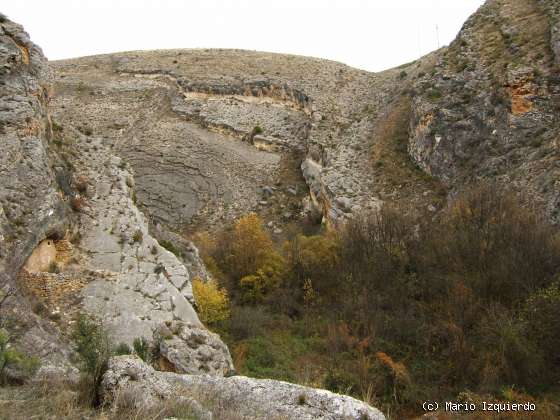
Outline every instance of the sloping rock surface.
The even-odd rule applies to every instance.
[[[193,399],[210,412],[219,405],[225,406],[240,419],[297,419],[308,420],[321,419],[338,420],[342,419],[371,420],[385,420],[384,415],[376,409],[356,399],[326,391],[273,380],[255,379],[239,376],[224,378],[207,375],[181,375],[173,373],[156,371],[137,358],[126,356],[110,358],[108,370],[105,374],[102,383],[102,394],[107,403],[114,402],[120,393],[127,392],[140,396],[134,401],[138,405],[154,405],[163,400],[181,395]]]

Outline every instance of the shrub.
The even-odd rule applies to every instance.
[[[310,281],[316,291],[320,294],[327,294],[335,291],[332,281],[337,277],[332,275],[336,268],[339,262],[339,245],[338,238],[333,234],[321,235],[309,236],[299,235],[283,246],[286,257],[287,265],[287,269],[291,281],[289,285],[293,288],[303,292],[306,281]]]
[[[527,334],[532,341],[538,344],[539,349],[542,353],[549,370],[547,374],[552,377],[552,380],[557,382],[560,377],[560,357],[558,351],[560,347],[560,334],[551,332],[557,330],[560,323],[560,283],[556,282],[548,287],[537,291],[527,299],[521,314],[522,319],[527,323]]]
[[[11,346],[9,333],[4,329],[0,329],[0,385],[3,385],[7,383],[6,369],[13,369],[17,370],[19,374],[26,378],[32,375],[34,371],[38,368],[39,362],[37,358],[28,356]]]
[[[437,88],[432,88],[427,91],[427,96],[429,100],[434,101],[439,100],[442,96],[442,95],[441,91]]]
[[[231,246],[230,255],[228,261],[228,271],[232,273],[236,279],[240,279],[245,276],[256,273],[259,268],[263,267],[270,258],[271,254],[275,253],[272,241],[269,235],[264,231],[262,221],[254,212],[237,220],[234,225],[234,230],[231,239]]]
[[[252,304],[263,301],[265,296],[266,282],[267,280],[263,273],[258,273],[260,274],[244,276],[240,281],[240,286],[242,290],[242,299],[244,303],[250,303]]]
[[[123,342],[117,345],[114,350],[114,354],[117,355],[128,355],[132,354],[132,350],[129,345]]]
[[[133,339],[133,345],[134,351],[144,362],[149,363],[151,362],[151,353],[150,346],[148,340],[144,337],[142,337]]]
[[[75,180],[74,185],[77,191],[82,195],[86,195],[88,191],[88,181],[86,177],[82,176],[80,176]]]
[[[70,199],[70,204],[71,208],[75,211],[78,212],[82,211],[85,206],[85,201],[83,197],[79,196],[75,196]]]
[[[56,261],[51,261],[49,264],[47,271],[50,273],[60,273],[60,269]]]
[[[343,370],[339,370],[331,369],[327,373],[324,379],[324,388],[333,392],[338,393],[342,393],[347,394],[358,388],[358,379],[351,373]]]
[[[435,241],[434,250],[438,258],[436,262],[448,271],[463,275],[475,292],[485,300],[494,300],[509,306],[518,302],[538,289],[548,285],[560,269],[560,243],[558,235],[541,217],[536,210],[524,208],[519,197],[493,184],[482,184],[466,191],[454,201],[444,216],[440,229],[429,228]]]
[[[89,403],[96,406],[98,402],[98,388],[101,382],[103,375],[107,368],[107,364],[108,360],[111,355],[111,345],[108,336],[103,327],[100,323],[80,313],[76,322],[72,335],[75,345],[75,350],[79,358],[82,374],[82,397]]]
[[[193,279],[193,292],[197,305],[198,312],[201,319],[204,323],[210,324],[228,319],[230,314],[229,305],[229,301],[227,293],[225,289],[219,287],[215,280],[210,280],[205,282],[198,278]]]
[[[233,306],[231,309],[231,313],[230,318],[227,324],[229,333],[235,338],[241,340],[254,337],[261,334],[270,326],[274,323],[273,318],[263,307],[241,306]]]
[[[501,384],[518,384],[524,386],[539,385],[535,379],[538,375],[542,362],[537,343],[527,339],[522,322],[512,313],[500,305],[495,304],[488,308],[478,324],[474,339],[476,355],[476,362],[471,364],[478,374],[482,389],[488,391],[497,391]]]
[[[165,240],[161,240],[163,241],[159,241],[159,243],[162,247],[176,255],[178,257],[182,256],[181,255],[181,253],[179,249],[175,247],[175,245],[171,243],[172,242]]]
[[[385,394],[392,394],[392,399],[398,403],[403,401],[404,390],[411,385],[411,380],[406,366],[401,362],[396,362],[387,354],[383,352],[375,352],[376,360],[385,373],[386,377],[385,384],[386,388],[384,391]]]
[[[133,238],[133,242],[138,243],[142,243],[143,239],[143,234],[141,230],[136,230],[133,235],[132,240]]]
[[[256,135],[263,133],[264,129],[263,131],[262,127],[258,126],[258,125],[254,127],[253,132]]]

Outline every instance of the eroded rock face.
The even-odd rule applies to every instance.
[[[227,346],[220,340],[219,336],[198,325],[188,324],[182,322],[174,321],[167,325],[163,324],[158,327],[154,336],[154,341],[158,346],[160,359],[156,362],[161,370],[169,370],[177,373],[196,374],[209,374],[217,376],[228,376],[234,373],[234,366]]]
[[[86,312],[102,321],[116,341],[131,344],[135,338],[142,337],[150,339],[156,326],[163,322],[175,319],[201,325],[192,305],[194,301],[189,272],[174,254],[164,248],[149,234],[147,220],[134,204],[132,196],[132,175],[120,158],[114,156],[102,137],[90,138],[69,127],[65,127],[65,139],[71,138],[74,149],[81,158],[74,162],[75,171],[92,186],[91,191],[83,200],[83,207],[80,211],[78,224],[81,239],[76,247],[79,260],[78,270],[97,273],[81,291],[82,305]]]
[[[177,231],[202,224],[210,228],[252,211],[263,214],[277,230],[287,223],[280,216],[286,206],[296,220],[303,215],[302,193],[296,206],[289,202],[290,194],[284,194],[293,184],[284,184],[290,176],[304,187],[300,165],[306,158],[320,168],[312,182],[319,195],[312,201],[327,222],[333,218],[349,219],[356,208],[375,208],[388,195],[396,195],[391,186],[373,181],[370,171],[372,165],[370,147],[375,140],[371,135],[375,122],[383,119],[386,105],[392,95],[399,92],[404,84],[395,82],[398,70],[375,75],[326,60],[233,50],[170,50],[144,53],[126,53],[57,62],[54,66],[57,79],[58,107],[64,107],[57,116],[61,121],[76,125],[87,125],[114,145],[116,153],[130,163],[136,180],[137,197],[142,208],[155,222]],[[262,192],[265,186],[279,187],[273,198],[284,197],[273,205]],[[350,198],[355,208],[339,209],[336,199],[340,196]],[[300,161],[286,173],[286,157]]]
[[[60,197],[53,168],[60,164],[58,157],[49,150],[49,144],[52,133],[48,105],[50,99],[49,90],[50,73],[45,59],[39,47],[33,44],[22,27],[2,16],[0,22],[0,229],[0,326],[10,325],[14,345],[43,360],[42,371],[55,371],[62,375],[72,370],[67,358],[69,353],[67,344],[60,337],[56,329],[33,314],[29,303],[21,294],[16,281],[16,274],[36,246],[48,236],[63,231],[68,222],[67,208]]]
[[[551,47],[554,52],[556,60],[556,64],[560,66],[560,9],[557,2],[553,0],[537,0],[540,7],[544,10],[546,10],[549,18],[550,25]]]
[[[467,21],[457,38],[437,59],[433,72],[422,77],[414,84],[414,100],[410,140],[408,150],[415,162],[424,170],[442,180],[448,187],[457,190],[478,179],[491,179],[527,194],[543,209],[551,220],[560,222],[560,196],[558,156],[560,81],[557,74],[558,54],[558,13],[557,2],[544,0],[538,2],[500,1],[490,0]]]
[[[71,346],[59,337],[58,326],[71,328],[72,316],[78,312],[85,312],[102,321],[115,342],[131,343],[138,337],[151,338],[156,325],[178,319],[198,328],[202,328],[194,309],[190,273],[174,254],[164,248],[150,235],[146,218],[136,207],[133,191],[134,179],[129,167],[112,153],[110,140],[100,136],[95,137],[81,126],[54,124],[60,111],[50,108],[49,69],[40,49],[32,44],[22,27],[3,18],[0,24],[0,140],[2,144],[0,161],[0,321],[9,323],[14,345],[18,346],[26,353],[40,357],[44,374],[72,372],[69,360]],[[71,263],[52,265],[58,261],[51,237],[59,239],[71,235],[76,244],[69,247]],[[48,307],[43,315],[57,314],[59,325],[33,314],[28,298]],[[213,359],[212,347],[203,353],[207,363]],[[211,344],[224,346],[216,335]],[[16,275],[27,259],[26,266],[16,280]],[[199,257],[194,253],[193,265]]]
[[[202,409],[219,419],[225,406],[228,413],[234,413],[237,417],[245,419],[298,419],[307,420],[322,419],[337,420],[341,419],[378,420],[385,419],[384,415],[378,410],[356,399],[326,391],[292,384],[280,381],[261,379],[253,379],[241,376],[234,376],[226,378],[207,375],[183,375],[167,372],[158,372],[138,359],[128,356],[121,356],[110,359],[108,370],[105,374],[102,383],[102,395],[106,402],[110,403],[115,401],[121,393],[130,392],[139,396],[134,402],[138,406],[152,406],[161,401],[181,397],[196,401]]]
[[[59,206],[60,201],[58,196],[47,145],[50,131],[47,103],[49,99],[48,92],[48,67],[40,49],[31,42],[21,26],[6,20],[0,24],[0,110],[0,139],[2,146],[2,152],[0,156],[0,236],[0,269],[12,275],[17,271],[31,251],[44,236],[46,232],[64,218]]]

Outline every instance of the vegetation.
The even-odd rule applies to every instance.
[[[128,355],[132,354],[132,350],[128,344],[124,343],[120,343],[115,347],[114,352],[115,355]]]
[[[83,400],[88,402],[91,406],[99,403],[97,392],[103,375],[107,368],[108,360],[112,354],[112,346],[107,334],[102,325],[102,324],[84,315],[80,315],[76,322],[72,336],[75,343],[75,350],[78,356],[82,374],[81,383],[81,391]]]
[[[13,369],[17,370],[21,377],[24,378],[28,377],[38,368],[39,364],[38,360],[23,353],[18,350],[11,345],[11,339],[10,335],[6,329],[0,329],[0,385],[5,385],[8,381],[6,373],[6,369]]]
[[[252,214],[242,218],[203,248],[205,256],[215,262],[217,283],[227,288],[232,315],[213,324],[230,345],[237,369],[241,374],[289,380],[351,394],[370,402],[398,418],[421,414],[421,401],[457,398],[468,390],[470,397],[496,401],[540,398],[541,419],[556,410],[547,402],[560,378],[560,365],[557,352],[560,299],[558,276],[560,269],[560,236],[536,212],[522,206],[517,196],[488,185],[481,185],[463,193],[438,217],[413,213],[411,209],[386,206],[378,213],[366,214],[353,220],[340,232],[327,232],[313,236],[297,235],[283,244],[274,244],[257,216]],[[504,397],[504,390],[516,388],[515,396]]]
[[[140,338],[135,338],[133,341],[133,345],[134,351],[144,362],[149,363],[151,362],[151,352],[150,345],[148,341],[144,336]]]
[[[57,263],[56,261],[51,261],[48,266],[48,267],[47,271],[50,273],[60,273],[60,268]]]
[[[207,324],[210,324],[225,320],[229,317],[229,301],[227,292],[224,288],[220,288],[215,281],[212,280],[205,282],[198,278],[195,278],[192,283],[193,287],[193,292],[197,305],[198,313],[202,321]]]
[[[165,240],[162,240],[158,242],[162,247],[179,257],[181,256],[181,252],[180,251],[174,244],[169,241]],[[156,250],[157,252],[157,247]]]
[[[135,231],[132,237],[133,242],[137,243],[141,243],[143,240],[143,235],[142,231],[138,229],[138,230]]]

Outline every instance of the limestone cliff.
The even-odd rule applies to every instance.
[[[560,35],[558,2],[552,0],[490,0],[464,24],[454,43],[412,63],[374,74],[329,61],[296,56],[234,50],[172,50],[117,53],[48,63],[20,26],[0,16],[0,290],[0,316],[15,325],[18,343],[48,361],[45,366],[71,370],[66,335],[76,312],[87,312],[103,320],[115,340],[131,343],[135,337],[158,338],[161,369],[190,374],[209,372],[219,377],[232,373],[232,361],[226,346],[199,323],[190,280],[209,277],[190,235],[200,230],[215,229],[249,211],[258,212],[277,239],[310,215],[333,227],[387,202],[404,203],[434,213],[446,205],[449,198],[475,180],[491,179],[527,194],[555,222],[560,222],[560,193],[558,156],[560,87]],[[254,392],[264,383],[240,379],[186,378],[155,373],[164,378],[230,392],[238,383]],[[290,386],[265,383],[291,399],[300,390]],[[295,408],[293,412],[307,416],[317,407]]]
[[[560,86],[558,43],[558,4],[554,1],[516,1],[490,0],[465,23],[459,35],[449,48],[441,51],[432,70],[421,77],[413,84],[414,98],[413,112],[410,122],[410,140],[408,149],[412,158],[425,171],[439,178],[454,191],[479,178],[492,179],[526,193],[545,210],[549,218],[555,222],[559,221],[560,190],[558,157]]]
[[[0,140],[2,151],[0,159],[0,324],[14,326],[14,340],[46,361],[44,368],[69,369],[67,348],[60,339],[58,330],[34,315],[28,301],[22,296],[21,289],[16,283],[16,274],[32,251],[43,239],[60,235],[68,224],[68,207],[63,201],[58,191],[56,174],[63,166],[58,156],[50,150],[49,144],[52,139],[52,128],[48,105],[51,95],[49,83],[50,71],[40,48],[33,44],[21,26],[0,16]]]

